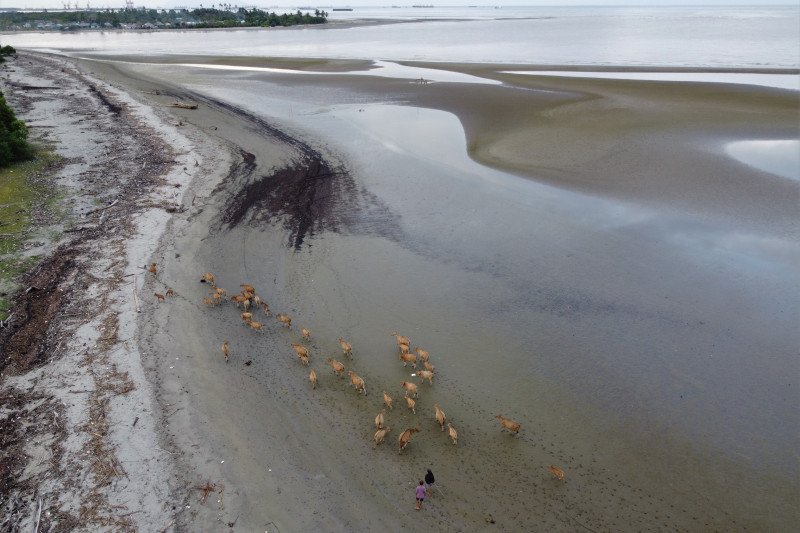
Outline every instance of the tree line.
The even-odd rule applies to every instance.
[[[66,11],[12,12],[0,13],[0,29],[42,29],[36,25],[45,24],[59,25],[65,28],[87,24],[102,27],[120,28],[126,25],[168,25],[173,28],[212,28],[289,26],[304,24],[321,24],[327,22],[328,12],[317,10],[304,13],[298,10],[294,13],[285,13],[279,14],[255,8],[222,9],[210,8],[184,9],[129,9],[112,9],[77,11]]]
[[[0,91],[0,168],[7,166],[15,162],[27,160],[33,158],[33,150],[27,139],[28,131],[24,123],[16,118],[14,111],[8,105],[4,95]],[[5,57],[16,54],[16,50],[10,45],[0,47],[0,63],[5,62]]]

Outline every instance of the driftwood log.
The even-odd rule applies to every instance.
[[[172,103],[172,107],[177,107],[175,108],[194,110],[198,108],[198,104],[189,104],[178,102]]]

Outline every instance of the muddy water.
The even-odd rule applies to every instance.
[[[259,340],[242,341],[256,362],[236,391],[247,402],[274,410],[259,394],[259,386],[292,391],[292,400],[280,407],[300,429],[322,424],[329,432],[316,440],[337,449],[342,463],[304,464],[309,471],[322,470],[328,480],[347,480],[372,511],[401,513],[394,500],[406,490],[395,478],[417,476],[423,464],[435,467],[449,496],[438,523],[472,530],[488,515],[504,515],[503,529],[574,528],[577,521],[603,529],[737,529],[744,526],[786,526],[798,517],[790,504],[797,496],[797,353],[798,249],[777,233],[734,231],[705,220],[572,193],[482,167],[468,158],[462,129],[456,117],[443,112],[379,103],[339,104],[322,90],[296,95],[265,82],[240,80],[235,90],[196,78],[186,84],[195,91],[231,102],[308,141],[335,166],[340,165],[355,184],[342,189],[359,198],[318,198],[305,215],[312,220],[320,207],[339,224],[310,227],[299,244],[291,213],[252,211],[234,227],[224,226],[208,236],[198,256],[230,286],[246,280],[262,290],[274,310],[287,312],[314,332],[317,372],[326,371],[319,360],[337,351],[336,337],[343,336],[355,346],[355,360],[345,362],[366,379],[370,397],[358,404],[335,380],[325,382],[321,399],[298,400],[305,374],[287,375],[277,361],[259,365]],[[376,458],[362,449],[370,430],[348,431],[348,422],[371,419],[380,407],[379,392],[386,389],[400,401],[399,382],[412,374],[396,358],[390,333],[396,329],[430,352],[437,369],[436,385],[423,390],[416,418],[402,408],[389,414],[389,425],[396,429],[417,425],[423,430],[409,456]],[[461,447],[452,449],[431,418],[432,403],[440,403],[461,434]],[[500,435],[493,416],[500,412],[523,423],[522,439]],[[551,462],[567,470],[570,484],[552,485],[544,468]],[[341,528],[359,513],[351,508],[324,511],[342,516]],[[295,340],[296,335],[273,328],[275,342]],[[283,451],[285,460],[299,449],[321,449],[304,442]],[[258,173],[269,175],[272,162],[259,160]],[[335,418],[314,410],[338,404]],[[241,430],[256,441],[259,429]],[[320,490],[329,501],[345,497]]]

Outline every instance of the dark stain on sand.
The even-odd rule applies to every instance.
[[[287,246],[300,249],[307,237],[322,231],[339,231],[351,209],[357,208],[355,184],[344,172],[333,169],[324,159],[306,156],[288,166],[275,170],[272,174],[259,177],[251,181],[236,193],[223,214],[224,222],[230,227],[234,227],[245,221],[249,223],[268,222],[279,218],[289,235]],[[248,166],[246,158],[241,166]]]
[[[307,143],[236,107],[195,94],[196,99],[203,99],[207,104],[222,108],[248,121],[256,133],[287,144],[298,156],[289,164],[264,175],[258,175],[259,166],[255,154],[240,149],[241,160],[232,164],[227,181],[241,184],[227,202],[221,216],[221,225],[230,229],[242,224],[281,223],[288,234],[287,247],[300,250],[309,238],[322,231],[379,235],[397,241],[401,240],[399,216],[393,213],[380,198],[359,186],[344,166],[328,159],[319,151]]]

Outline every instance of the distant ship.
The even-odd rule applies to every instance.
[[[413,8],[432,8],[435,6],[433,5],[412,5]]]
[[[353,11],[353,8],[332,8],[332,11]]]

